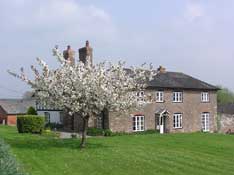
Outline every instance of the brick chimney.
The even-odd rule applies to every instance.
[[[63,55],[64,59],[68,61],[69,63],[74,65],[75,63],[75,51],[70,47],[72,46],[68,45],[66,50],[63,51]]]
[[[158,73],[166,73],[166,68],[162,67],[164,66],[159,66],[159,68],[157,70]]]
[[[81,61],[85,64],[87,64],[88,59],[89,61],[89,62],[92,66],[93,62],[93,50],[90,46],[89,42],[87,39],[85,46],[86,47],[80,48],[78,52],[79,52],[79,61]]]

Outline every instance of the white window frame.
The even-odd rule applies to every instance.
[[[132,117],[133,131],[135,132],[140,131],[144,131],[145,129],[145,116],[141,115],[136,115]]]
[[[140,92],[136,92],[136,97],[138,102],[145,102],[145,92],[143,91],[138,91]]]
[[[209,132],[210,130],[210,113],[206,112],[203,112],[201,116],[201,123],[202,131],[205,132]]]
[[[183,102],[183,92],[181,91],[176,91],[174,92],[173,93],[173,102],[179,103]]]
[[[164,102],[164,91],[156,91],[156,102]]]
[[[182,128],[182,113],[175,113],[173,116],[173,128],[178,129],[178,128]]]
[[[201,95],[201,102],[209,102],[209,92],[202,92]]]

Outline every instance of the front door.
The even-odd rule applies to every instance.
[[[156,115],[156,130],[159,130],[160,135],[161,134],[165,133],[166,123],[166,115],[163,115],[159,116],[161,115]]]
[[[166,121],[166,117],[167,116],[163,115],[159,118],[161,118],[160,125],[160,134],[166,133],[165,132],[165,127]]]
[[[202,113],[202,120],[201,118],[202,122],[202,131],[205,132],[209,132],[209,113]]]

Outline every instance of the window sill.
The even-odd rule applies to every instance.
[[[210,103],[210,101],[201,101],[201,103]]]
[[[183,127],[173,127],[173,129],[183,129]]]
[[[133,132],[142,132],[146,130],[144,130],[133,130]]]
[[[165,101],[156,101],[156,103],[165,103]]]
[[[203,133],[209,133],[211,131],[209,130],[202,130]]]
[[[175,102],[177,101],[171,101],[174,103],[183,103],[183,101]]]

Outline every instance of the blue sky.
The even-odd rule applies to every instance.
[[[42,0],[38,1],[32,0],[0,0],[0,49],[1,53],[0,76],[0,98],[13,98],[20,97],[29,87],[22,82],[9,75],[5,70],[9,69],[17,71],[23,66],[30,75],[30,65],[35,64],[35,57],[41,57],[53,67],[56,67],[56,61],[51,54],[51,50],[57,43],[61,50],[65,49],[66,45],[70,44],[74,50],[84,46],[85,40],[89,39],[94,51],[94,62],[105,60],[116,62],[121,59],[127,62],[128,65],[138,65],[145,62],[152,63],[156,67],[163,65],[169,71],[176,71],[186,73],[215,85],[222,85],[234,90],[233,70],[234,62],[234,1],[230,0],[223,1],[217,0],[156,0],[149,0],[145,1],[139,0],[89,0]]]

